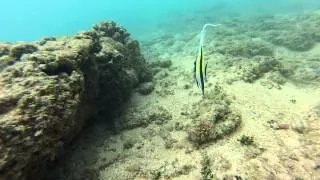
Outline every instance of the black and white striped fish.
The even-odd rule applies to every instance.
[[[198,56],[197,57],[194,63],[194,76],[196,83],[199,89],[200,87],[202,91],[202,95],[204,95],[205,82],[207,81],[207,62],[205,65],[204,61],[203,48],[202,43],[199,48]]]

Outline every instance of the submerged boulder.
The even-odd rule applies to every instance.
[[[53,163],[59,156],[64,147],[79,133],[86,123],[92,119],[108,119],[121,104],[128,99],[133,88],[138,86],[139,82],[147,82],[153,78],[148,70],[145,60],[141,54],[138,42],[130,38],[129,32],[113,23],[104,22],[97,25],[90,31],[80,33],[72,37],[51,38],[33,43],[0,44],[0,168],[0,179],[42,179],[49,164]]]

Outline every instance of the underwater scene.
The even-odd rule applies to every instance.
[[[100,0],[84,1],[68,1],[13,0],[0,2],[0,180],[320,180],[320,0],[187,0],[137,1],[129,0],[107,1]]]

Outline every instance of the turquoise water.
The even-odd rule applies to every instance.
[[[171,20],[176,18],[209,16],[214,21],[219,21],[220,19],[237,16],[254,16],[263,14],[286,13],[299,13],[307,10],[320,8],[320,0],[258,0],[187,0],[163,0],[159,1],[142,0],[138,1],[128,0],[119,0],[115,1],[107,0],[93,0],[89,1],[83,0],[57,0],[53,1],[33,0],[8,0],[0,2],[0,41],[30,41],[39,39],[48,36],[70,35],[82,30],[87,30],[94,24],[102,20],[113,20],[125,27],[138,39],[146,35],[158,30],[161,24],[166,24],[170,27]],[[183,32],[184,25],[182,22],[175,22]]]

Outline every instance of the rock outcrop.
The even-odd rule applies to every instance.
[[[119,106],[128,99],[132,90],[141,82],[148,82],[152,78],[145,61],[140,51],[138,42],[132,39],[126,30],[118,26],[113,22],[104,22],[97,25],[90,31],[79,33],[72,37],[46,38],[40,41],[31,43],[0,43],[0,179],[22,180],[27,179],[41,179],[49,164],[53,163],[61,153],[63,149],[81,130],[88,121],[98,118],[108,120]]]

